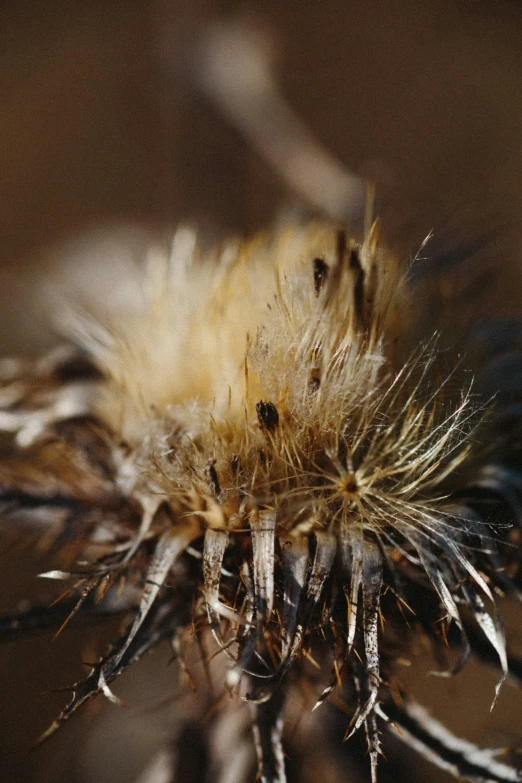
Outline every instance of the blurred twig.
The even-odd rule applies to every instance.
[[[259,33],[243,25],[221,23],[209,27],[202,35],[196,49],[194,72],[197,87],[216,104],[221,113],[239,130],[256,150],[271,166],[286,184],[310,206],[330,218],[355,226],[361,225],[365,200],[365,185],[362,179],[352,174],[324,148],[302,121],[295,114],[282,96],[272,72],[268,48]]]

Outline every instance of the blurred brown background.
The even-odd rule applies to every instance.
[[[31,308],[31,294],[45,255],[59,242],[91,230],[125,223],[146,231],[167,231],[181,219],[194,220],[212,237],[266,227],[297,200],[280,178],[196,88],[190,73],[191,52],[208,23],[238,17],[271,35],[277,79],[285,98],[319,140],[351,172],[376,177],[387,238],[412,253],[429,230],[456,237],[494,234],[510,276],[519,265],[522,186],[522,5],[509,0],[356,0],[318,3],[215,0],[129,0],[117,2],[46,2],[19,0],[0,4],[0,151],[0,256],[2,328],[0,334],[2,352],[34,349],[45,337],[41,302]]]
[[[268,226],[289,208],[306,208],[277,173],[199,89],[193,78],[193,54],[208,25],[238,19],[263,31],[271,40],[276,78],[288,103],[331,154],[351,173],[377,178],[380,213],[389,242],[411,254],[430,230],[455,247],[472,238],[489,238],[499,278],[491,295],[499,309],[518,308],[522,299],[522,3],[512,0],[338,0],[270,2],[266,0],[153,0],[91,1],[4,0],[0,5],[0,352],[35,352],[51,340],[40,292],[51,259],[87,236],[107,251],[105,236],[129,237],[129,245],[140,246],[152,235],[166,236],[179,220],[195,221],[209,239]],[[38,692],[69,683],[82,674],[78,661],[85,656],[85,634],[77,630],[51,645],[48,636],[0,649],[3,677],[0,774],[13,781],[88,780],[73,742],[85,744],[85,717],[64,729],[64,738],[28,757],[24,751],[63,703],[63,696],[39,697]],[[492,684],[480,670],[464,674],[450,686],[437,683],[440,714],[467,735],[485,743],[517,742],[521,711],[505,697],[491,720],[486,712]],[[2,607],[14,606],[42,565],[30,557],[18,558],[15,581],[11,556],[2,558]],[[448,776],[414,763],[424,780],[446,780]],[[108,759],[110,781],[120,780]],[[480,703],[468,702],[470,691],[477,693]],[[144,688],[130,676],[130,690]],[[161,661],[159,677],[169,680]]]

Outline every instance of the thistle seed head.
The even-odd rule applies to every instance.
[[[459,630],[448,637],[462,648],[452,672],[462,668],[471,650],[468,635],[469,616],[498,659],[501,687],[508,665],[502,626],[494,603],[494,588],[518,592],[503,570],[496,545],[510,534],[491,526],[490,506],[521,490],[505,464],[506,438],[480,442],[483,413],[460,369],[442,369],[435,336],[419,339],[416,312],[418,290],[408,283],[408,268],[379,247],[377,225],[360,244],[335,227],[314,225],[282,231],[273,241],[258,239],[204,256],[190,231],[178,231],[170,255],[155,251],[133,279],[134,294],[114,311],[108,301],[93,302],[88,312],[69,312],[65,323],[73,346],[69,352],[4,374],[0,426],[10,441],[9,459],[0,461],[0,481],[12,504],[9,513],[32,515],[51,525],[57,546],[66,536],[80,551],[78,612],[94,594],[109,594],[116,584],[128,595],[132,618],[123,636],[77,688],[73,699],[46,734],[51,733],[89,697],[101,691],[111,698],[110,682],[146,649],[165,638],[180,638],[186,628],[210,638],[227,664],[225,688],[251,704],[261,781],[285,781],[283,737],[286,694],[297,685],[316,689],[316,708],[339,686],[354,709],[346,736],[365,726],[372,777],[376,781],[381,722],[386,720],[395,660],[406,654],[412,637],[402,612],[410,611],[423,631],[438,645],[441,615]],[[175,580],[176,591],[162,591],[162,584]],[[310,675],[310,659],[321,675]]]

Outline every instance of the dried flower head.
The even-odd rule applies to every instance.
[[[406,266],[379,248],[376,226],[360,245],[340,229],[313,224],[203,256],[191,231],[178,231],[170,254],[152,252],[144,269],[128,268],[128,297],[115,308],[99,302],[68,315],[67,328],[74,347],[35,363],[6,364],[3,370],[0,422],[5,445],[0,462],[0,483],[6,513],[13,523],[22,516],[40,521],[50,544],[81,553],[69,571],[49,571],[50,578],[73,578],[80,595],[71,612],[82,612],[101,596],[133,613],[127,630],[84,681],[76,685],[73,699],[44,736],[48,736],[85,701],[101,691],[114,700],[109,684],[129,664],[162,639],[183,640],[195,635],[225,664],[224,691],[250,704],[261,781],[286,781],[283,749],[287,694],[298,688],[319,707],[337,688],[354,712],[345,737],[364,727],[374,782],[383,728],[393,720],[403,738],[438,764],[469,780],[519,781],[516,770],[454,737],[393,686],[395,661],[407,654],[414,634],[424,633],[436,648],[461,647],[447,675],[459,671],[472,650],[500,668],[497,694],[508,672],[508,658],[494,592],[517,594],[517,534],[510,517],[520,514],[521,479],[515,468],[518,419],[510,402],[484,424],[485,408],[472,396],[469,375],[438,349],[437,337],[419,338],[418,304],[422,281],[408,282]],[[236,773],[237,783],[252,776],[248,765]]]

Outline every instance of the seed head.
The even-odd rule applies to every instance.
[[[407,702],[399,709],[390,696],[396,659],[407,655],[412,635],[403,613],[414,615],[416,628],[441,646],[441,615],[459,631],[448,630],[448,640],[462,649],[450,673],[460,670],[470,653],[469,628],[475,628],[498,661],[501,689],[508,667],[503,631],[494,598],[494,588],[518,592],[504,572],[496,544],[509,537],[509,527],[493,527],[491,509],[520,491],[520,480],[506,465],[506,437],[493,438],[463,368],[442,363],[436,336],[419,339],[416,293],[404,264],[379,248],[376,225],[360,245],[335,228],[316,225],[289,229],[271,241],[258,239],[203,257],[190,231],[178,231],[170,255],[154,251],[143,270],[129,272],[134,293],[114,311],[108,301],[93,302],[89,312],[68,314],[67,327],[73,348],[4,377],[4,399],[18,389],[15,403],[4,403],[0,425],[11,441],[9,458],[0,462],[0,480],[18,514],[34,515],[53,528],[57,547],[64,537],[75,542],[82,566],[72,566],[81,596],[74,612],[118,584],[133,616],[123,636],[76,689],[73,699],[44,736],[48,736],[86,700],[101,691],[111,699],[110,683],[126,666],[163,638],[183,639],[191,626],[226,662],[225,688],[250,704],[261,781],[285,781],[283,745],[286,695],[298,687],[319,706],[338,688],[354,711],[345,736],[365,727],[373,782],[381,746],[380,729],[391,715],[416,747],[445,765],[451,742],[441,739],[437,755],[431,746],[436,724]],[[517,780],[514,770],[487,757],[472,763],[492,780]],[[472,779],[461,747],[456,772]],[[176,591],[162,591],[163,583],[175,583]],[[46,576],[63,578],[67,573],[54,571]]]

